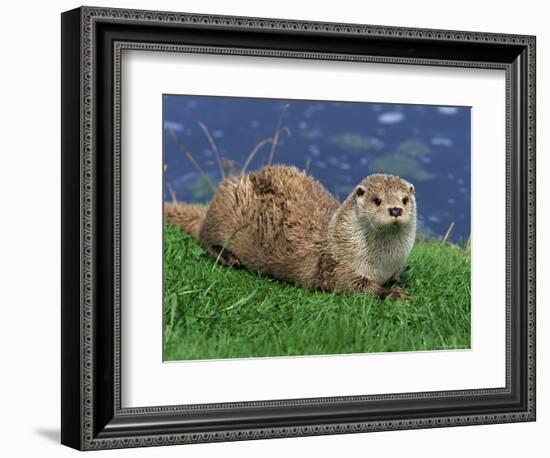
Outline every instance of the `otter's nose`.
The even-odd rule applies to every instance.
[[[397,217],[401,216],[402,214],[402,208],[396,207],[392,207],[394,208],[390,208],[389,211],[390,216]]]

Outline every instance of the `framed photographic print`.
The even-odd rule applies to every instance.
[[[82,7],[62,14],[62,444],[83,450],[498,423],[535,420],[535,37],[529,36]]]

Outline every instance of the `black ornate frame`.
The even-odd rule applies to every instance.
[[[343,433],[527,421],[535,421],[535,37],[526,36],[238,17],[232,17],[83,7],[62,14],[62,443],[82,450]],[[506,238],[507,382],[505,388],[399,394],[135,408],[121,408],[120,395],[120,56],[125,49],[338,60],[501,69],[506,71],[506,127],[507,195]]]

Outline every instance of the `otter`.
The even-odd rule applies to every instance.
[[[387,174],[373,174],[364,179],[341,204],[317,180],[294,167],[279,165],[264,167],[260,170],[243,175],[229,177],[221,181],[208,207],[178,203],[165,203],[165,218],[195,238],[221,264],[247,269],[311,289],[348,293],[367,292],[382,298],[398,299],[409,296],[400,288],[383,286],[389,282],[397,282],[405,262],[413,247],[416,231],[416,206],[414,185],[400,178]]]

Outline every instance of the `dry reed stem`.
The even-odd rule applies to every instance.
[[[175,141],[177,145],[180,150],[189,160],[197,170],[201,176],[205,179],[208,185],[212,192],[216,192],[216,189],[212,182],[211,178],[204,172],[198,163],[194,159],[192,154],[189,150],[181,140],[177,134],[173,129],[168,129],[171,136]]]
[[[451,222],[451,223],[445,234],[443,239],[442,240],[443,245],[445,243],[446,243],[451,233],[455,223],[453,222]]]
[[[252,150],[249,154],[246,161],[241,169],[240,173],[241,175],[245,173],[248,167],[258,151],[264,146],[264,145],[275,142],[273,138],[269,137],[259,142]]]
[[[214,140],[210,134],[208,128],[203,122],[199,121],[198,123],[208,140],[214,152],[219,169],[221,178],[222,180],[226,178],[226,175],[222,163],[221,159],[221,155],[216,144]]]
[[[177,204],[177,197],[175,191],[171,185],[170,183],[167,183],[168,192],[170,193],[172,199],[172,203],[175,204]]]
[[[281,128],[284,116],[290,106],[288,102],[283,108],[279,117],[276,128],[272,146],[268,159],[267,164],[268,166],[272,164],[273,159],[275,152],[280,136],[282,130]]]

